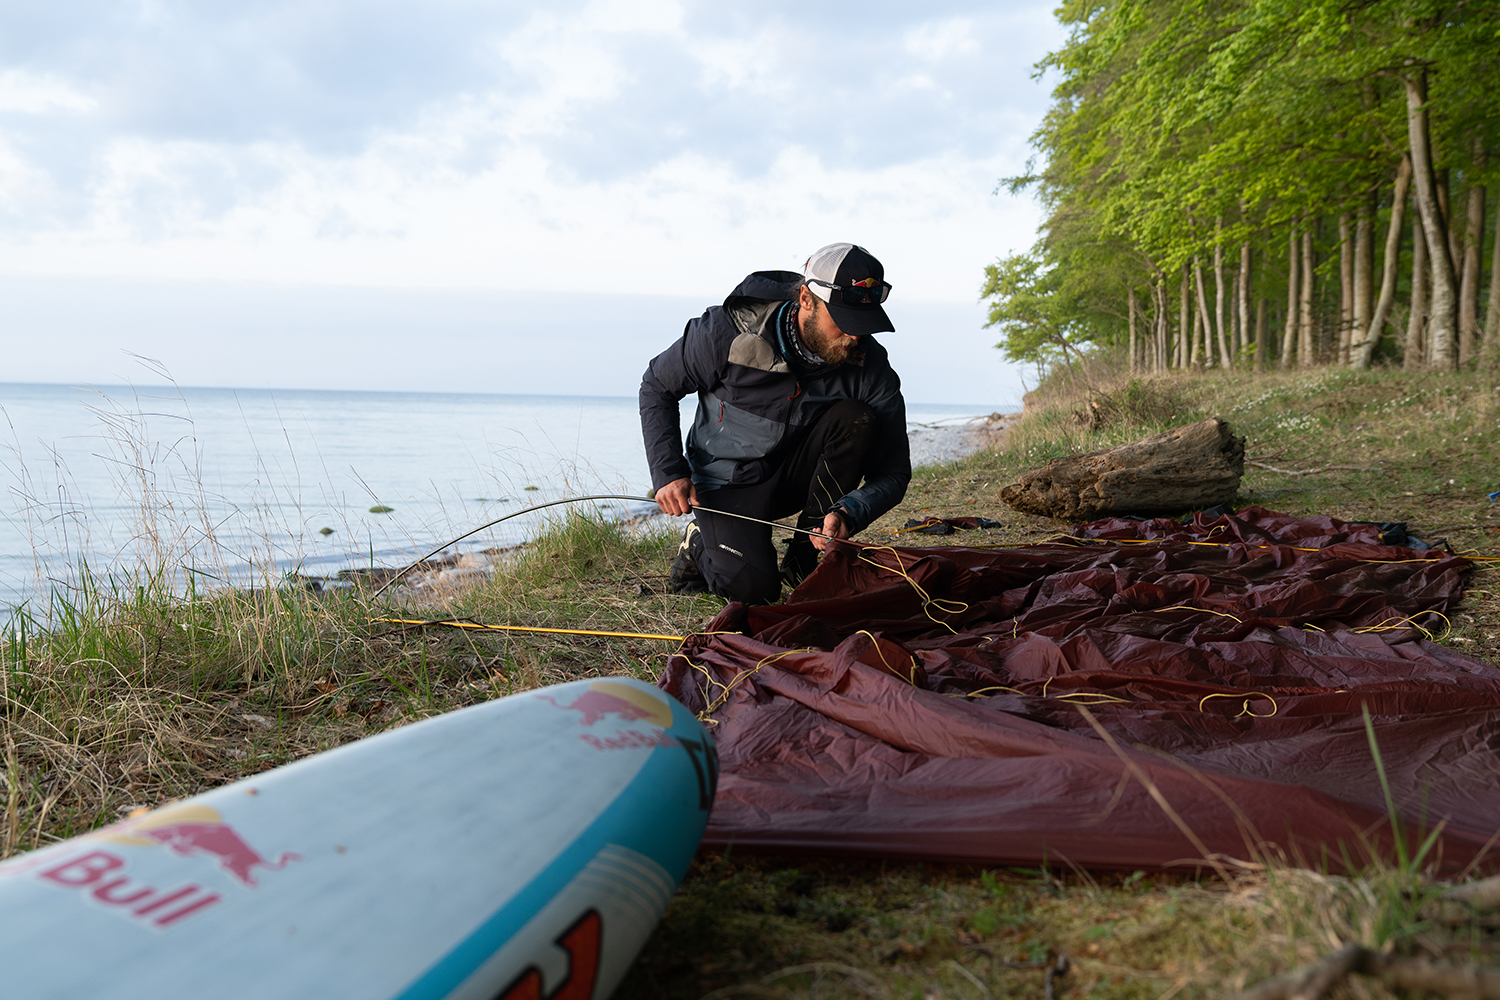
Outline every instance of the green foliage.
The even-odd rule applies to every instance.
[[[1039,361],[1049,365],[1059,360],[1074,360],[1091,336],[1087,316],[1077,300],[1066,297],[1060,288],[1062,272],[1055,267],[1048,267],[1033,254],[1019,254],[1009,256],[987,267],[983,295],[992,300],[988,325],[999,327],[1004,339],[997,345],[1009,361]]]
[[[1353,213],[1393,176],[1407,145],[1405,74],[1427,71],[1437,168],[1462,187],[1500,177],[1500,115],[1492,98],[1500,82],[1500,61],[1492,57],[1500,34],[1500,9],[1493,4],[1395,0],[1068,0],[1056,14],[1069,31],[1067,42],[1036,67],[1056,80],[1052,107],[1031,139],[1041,165],[1001,184],[1013,192],[1032,187],[1048,214],[1036,249],[987,267],[983,295],[992,302],[991,321],[1006,333],[1001,346],[1011,358],[1052,365],[1088,343],[1118,343],[1129,289],[1134,288],[1143,307],[1176,312],[1174,292],[1184,265],[1247,242],[1265,263],[1284,253],[1285,237],[1272,231],[1298,222]]]

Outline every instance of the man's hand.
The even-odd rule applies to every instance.
[[[849,538],[849,533],[841,512],[837,509],[826,514],[822,528],[823,535],[831,537],[824,537],[817,535],[810,536],[813,546],[820,551],[825,551],[830,544],[830,538],[842,540]]]
[[[692,507],[699,503],[696,489],[689,478],[684,477],[667,484],[656,491],[654,498],[661,510],[668,515],[678,516],[690,512]]]

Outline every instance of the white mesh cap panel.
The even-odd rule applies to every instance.
[[[850,243],[836,243],[817,250],[805,263],[804,277],[835,284],[838,269],[854,246]],[[818,285],[810,285],[809,290],[816,296],[826,302],[830,301],[831,289]]]

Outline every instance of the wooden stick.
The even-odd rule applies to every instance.
[[[1443,893],[1441,899],[1462,902],[1475,909],[1487,909],[1500,907],[1500,876],[1493,876],[1485,879],[1453,887]]]
[[[1337,470],[1376,471],[1381,471],[1378,467],[1357,466],[1349,465],[1327,465],[1318,468],[1301,470],[1286,470],[1258,461],[1246,460],[1244,464],[1254,466],[1278,473],[1290,475],[1302,475],[1315,474]]]
[[[1449,997],[1473,998],[1477,1000],[1500,1000],[1500,969],[1481,967],[1473,964],[1457,966],[1435,964],[1424,958],[1391,958],[1376,956],[1375,964],[1386,981],[1405,990],[1415,992],[1430,991]]]
[[[1056,979],[1065,976],[1071,967],[1067,955],[1059,953],[1055,963],[1047,969],[1044,975],[1044,1000],[1056,1000]]]
[[[1458,966],[1434,963],[1425,958],[1409,958],[1388,956],[1351,942],[1311,965],[1267,980],[1239,994],[1234,1000],[1319,1000],[1333,987],[1353,973],[1382,977],[1388,984],[1413,992],[1429,991],[1448,997],[1461,997],[1467,1000],[1500,1000],[1500,970],[1471,964]]]
[[[1239,994],[1234,1000],[1319,1000],[1333,985],[1346,977],[1366,951],[1360,944],[1348,944],[1333,953],[1310,965],[1269,979]]]

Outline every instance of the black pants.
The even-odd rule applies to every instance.
[[[879,429],[873,408],[859,401],[843,400],[833,405],[777,462],[765,480],[753,485],[723,487],[698,493],[700,509],[694,514],[702,532],[702,548],[693,556],[712,591],[722,597],[751,604],[773,603],[780,594],[781,580],[769,526],[713,513],[717,509],[769,520],[778,519],[800,511],[797,526],[820,531],[825,515],[837,501],[860,484]],[[795,544],[807,544],[808,536],[798,535]]]

